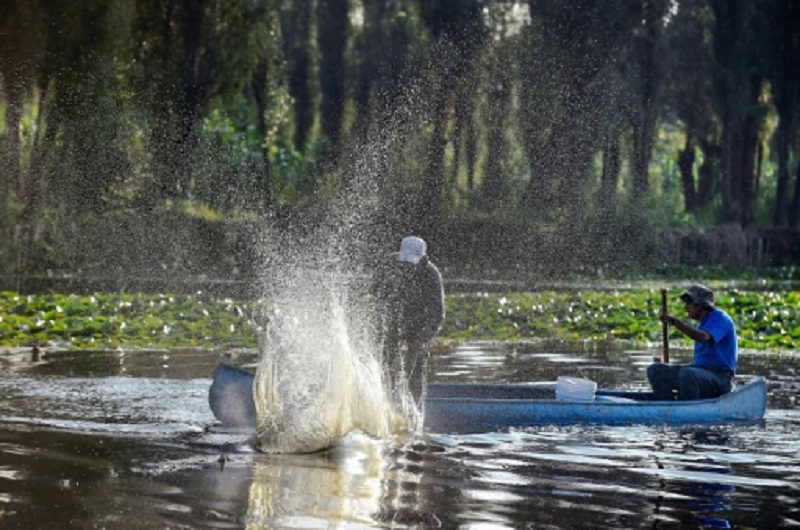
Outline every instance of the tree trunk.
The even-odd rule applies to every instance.
[[[791,131],[792,129],[790,116],[781,116],[779,120],[777,134],[777,153],[778,171],[773,219],[774,226],[782,226],[786,224],[787,220],[787,214],[786,210],[788,203],[787,199],[790,180],[789,171],[789,156],[791,140]]]
[[[295,0],[289,8],[289,20],[285,22],[282,32],[284,39],[284,53],[288,60],[288,88],[293,101],[294,125],[295,125],[293,142],[296,149],[304,153],[313,121],[313,110],[309,80],[311,72],[311,58],[310,53],[312,46],[310,39],[311,9],[310,0]]]
[[[777,130],[774,137],[777,162],[777,178],[772,222],[776,227],[791,224],[793,209],[788,211],[792,171],[791,164],[792,138],[796,131],[800,101],[800,2],[788,0],[768,2],[769,35],[767,53],[764,54],[768,66],[767,73],[771,86],[771,91],[778,117]]]
[[[196,157],[197,133],[200,120],[199,115],[201,107],[206,97],[208,80],[206,78],[209,56],[208,50],[202,55],[203,39],[203,28],[205,20],[204,0],[183,0],[186,18],[183,22],[183,53],[180,67],[183,74],[179,105],[180,125],[180,143],[177,163],[179,168],[177,179],[180,197],[187,198],[191,196],[191,184],[194,174],[194,161]]]
[[[465,144],[465,139],[469,125],[471,112],[471,98],[468,97],[469,91],[466,89],[470,82],[461,82],[458,87],[454,105],[454,114],[452,135],[453,157],[453,161],[449,185],[451,189],[458,190],[458,179],[461,162],[463,148]]]
[[[263,163],[263,172],[260,176],[258,193],[261,195],[257,205],[257,210],[268,213],[275,213],[276,204],[274,198],[274,193],[269,152],[270,141],[267,120],[267,113],[269,112],[267,92],[270,86],[268,79],[269,70],[267,60],[263,58],[255,72],[253,83],[253,92],[257,108],[257,128],[262,139]]]
[[[18,198],[22,197],[24,185],[20,163],[19,123],[22,118],[22,97],[18,98],[9,94],[6,109],[6,132],[5,136],[6,144],[6,156],[8,171],[3,171],[3,182],[14,194]],[[4,200],[10,196],[5,195]]]
[[[477,59],[470,53],[460,83],[462,91],[457,97],[456,104],[463,114],[461,122],[461,137],[459,141],[463,144],[464,156],[464,161],[466,168],[466,186],[468,194],[471,198],[476,189],[476,183],[479,143],[478,132],[476,128],[476,110],[479,106],[478,95],[479,76],[475,75]]]
[[[739,189],[740,176],[737,172],[742,168],[737,162],[736,155],[741,145],[741,125],[729,118],[723,125],[723,141],[721,159],[721,185],[723,210],[722,215],[722,222],[741,222],[741,209],[740,198],[738,194]]]
[[[10,202],[12,194],[18,199],[23,195],[23,180],[20,153],[19,128],[22,115],[22,99],[15,94],[13,98],[10,90],[6,106],[5,121],[6,127],[4,156],[6,161],[4,165],[7,169],[2,172],[2,195],[0,207],[4,209],[0,213],[4,213]]]
[[[617,190],[621,165],[621,153],[619,137],[616,131],[609,131],[606,140],[603,155],[603,159],[600,191],[599,196],[599,207],[602,219],[607,219]]]
[[[427,155],[427,164],[424,182],[423,210],[420,216],[427,233],[433,233],[441,222],[443,212],[444,172],[444,154],[447,142],[446,130],[449,115],[451,87],[446,72],[436,91],[433,112],[433,119],[434,127],[429,149]]]
[[[685,211],[689,213],[695,212],[697,205],[697,195],[693,171],[695,156],[695,149],[694,140],[690,132],[687,132],[685,148],[678,153],[678,165],[681,176],[685,207]]]
[[[752,224],[754,217],[754,201],[756,186],[756,170],[757,152],[759,145],[759,139],[760,119],[752,112],[747,112],[743,121],[742,143],[740,159],[741,169],[737,172],[740,176],[740,201],[742,213],[741,223],[744,228]],[[758,75],[750,78],[749,89],[749,97],[745,108],[750,109],[757,108],[761,94],[762,80]]]
[[[465,145],[467,172],[467,189],[470,194],[475,190],[475,178],[478,154],[478,146],[476,130],[473,115],[468,116],[467,133],[465,141]]]
[[[640,89],[638,119],[632,130],[634,135],[633,142],[633,199],[635,205],[642,205],[649,189],[649,165],[652,155],[653,136],[655,132],[658,92],[658,66],[655,57],[657,44],[660,38],[659,29],[662,23],[659,10],[655,8],[653,2],[642,2],[643,36],[638,39],[640,45],[635,48],[639,50],[638,66],[641,83]]]
[[[34,221],[40,208],[43,185],[44,170],[50,149],[56,140],[56,134],[61,128],[57,122],[57,118],[47,115],[47,94],[50,87],[49,79],[45,77],[42,81],[41,94],[39,100],[35,129],[37,133],[34,139],[31,151],[31,162],[23,189],[21,199],[23,203],[22,219],[28,222]],[[47,117],[49,126],[44,126]]]
[[[714,196],[719,190],[719,176],[721,169],[721,148],[709,142],[701,142],[704,159],[699,169],[696,203],[698,209],[706,207],[712,202]]]
[[[174,149],[178,142],[175,130],[175,90],[172,84],[173,77],[168,76],[167,72],[173,71],[176,52],[176,45],[172,27],[176,22],[177,0],[169,0],[166,7],[161,28],[162,36],[162,44],[159,55],[161,73],[156,78],[156,83],[154,107],[154,121],[152,137],[150,142],[154,161],[154,174],[156,183],[158,199],[169,199],[176,196],[178,185],[175,178],[176,172],[173,166]],[[156,196],[151,198],[156,201]]]
[[[763,173],[765,152],[764,141],[758,140],[757,147],[754,178],[754,188],[752,194],[754,199],[759,196],[761,190],[761,186],[763,178]]]
[[[753,80],[749,99],[741,99],[734,103],[727,119],[723,120],[723,131],[722,176],[723,220],[748,226],[753,220],[753,199],[756,152],[758,145],[758,119],[745,113],[745,109],[753,105],[760,87],[760,81]]]
[[[508,143],[506,137],[506,132],[511,103],[511,83],[505,65],[504,55],[500,54],[500,66],[492,77],[491,88],[487,96],[492,103],[489,110],[487,149],[484,177],[481,191],[482,199],[488,209],[492,209],[503,206],[508,200],[510,189],[507,171],[508,163]]]
[[[320,114],[322,130],[328,142],[326,154],[329,158],[335,153],[340,137],[344,113],[345,81],[345,51],[347,42],[349,15],[349,7],[348,0],[319,0],[317,7],[317,29],[318,47],[320,55],[319,74],[321,93]]]
[[[633,126],[633,192],[632,197],[635,205],[642,205],[647,193],[649,186],[649,165],[651,156],[652,142],[652,124],[649,115],[652,112],[648,109],[642,109],[643,116],[641,117],[641,121]]]
[[[789,223],[792,228],[796,228],[800,227],[800,162],[797,166],[795,177],[794,195],[790,212]]]

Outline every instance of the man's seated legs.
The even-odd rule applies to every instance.
[[[673,365],[660,363],[656,363],[649,366],[647,370],[647,376],[653,390],[653,395],[656,400],[675,400],[674,392],[678,390],[679,386],[678,375],[681,369],[681,365]]]
[[[724,373],[716,372],[702,368],[690,366],[685,366],[680,372],[678,377],[679,381],[679,399],[684,400],[691,400],[706,399],[718,397],[730,391],[732,386],[731,378]]]

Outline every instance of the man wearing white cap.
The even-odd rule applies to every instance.
[[[399,251],[392,254],[379,273],[378,300],[382,321],[384,363],[389,367],[392,376],[404,374],[410,392],[418,408],[421,406],[426,378],[430,343],[440,330],[445,318],[443,280],[438,268],[428,260],[426,242],[419,237],[409,236],[402,239]],[[393,382],[394,390],[398,387],[397,382]]]
[[[651,384],[655,399],[673,399],[673,392],[677,392],[677,399],[682,400],[691,400],[717,397],[731,391],[733,378],[737,367],[738,347],[737,335],[734,323],[729,315],[715,306],[713,290],[696,283],[680,295],[689,317],[700,322],[696,328],[667,312],[660,315],[660,320],[675,327],[682,333],[695,341],[693,360],[690,365],[664,364],[657,363],[648,367],[647,376]]]

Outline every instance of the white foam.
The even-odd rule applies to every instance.
[[[305,282],[296,277],[292,287],[276,298],[268,326],[260,341],[260,356],[254,388],[257,417],[257,448],[266,452],[313,452],[329,447],[354,431],[361,431],[374,437],[383,437],[404,426],[392,406],[374,344],[363,329],[351,332],[365,322],[354,322],[349,316],[346,296],[340,293],[337,282]]]

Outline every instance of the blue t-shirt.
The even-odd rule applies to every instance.
[[[711,335],[712,340],[705,342],[695,341],[693,364],[695,366],[717,370],[729,370],[735,373],[737,367],[738,345],[736,332],[734,323],[727,313],[719,309],[714,309],[701,320],[698,329],[703,330]]]

